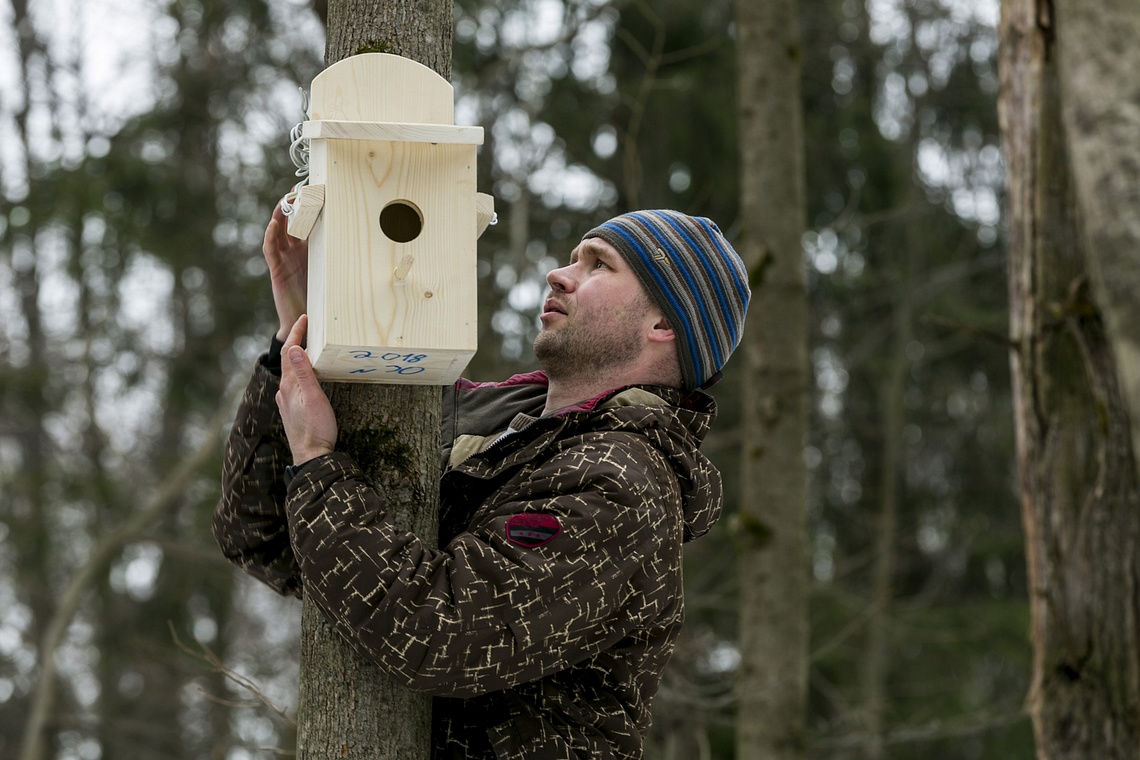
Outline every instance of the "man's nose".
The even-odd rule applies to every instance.
[[[573,289],[573,280],[571,275],[572,265],[554,269],[549,272],[546,277],[549,286],[554,290],[565,292]]]

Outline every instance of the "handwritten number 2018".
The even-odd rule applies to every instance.
[[[355,359],[359,360],[372,358],[376,358],[385,361],[399,361],[411,363],[421,362],[428,357],[424,354],[402,354],[395,352],[388,352],[378,355],[374,355],[370,350],[356,350],[350,352],[351,356]]]
[[[411,364],[421,362],[429,357],[425,354],[401,354],[397,352],[387,352],[380,354],[374,354],[371,350],[359,349],[348,352],[355,360],[377,359],[384,362],[392,362],[396,361]],[[405,364],[385,364],[384,373],[393,373],[401,375],[415,375],[424,372],[426,368],[422,366],[405,366]],[[358,374],[375,371],[375,368],[353,370],[351,374]]]

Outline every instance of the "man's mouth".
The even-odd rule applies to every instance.
[[[543,311],[543,315],[555,313],[565,315],[566,311],[558,302],[551,298],[549,298],[544,302]]]

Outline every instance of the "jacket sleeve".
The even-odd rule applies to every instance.
[[[215,538],[226,558],[282,594],[301,596],[300,576],[289,538],[285,507],[284,467],[292,461],[275,400],[280,378],[270,372],[264,356],[258,363],[241,401],[224,452],[221,498],[214,512],[212,527]]]
[[[414,536],[396,529],[384,513],[382,501],[363,481],[356,465],[343,453],[330,454],[307,463],[289,487],[288,510],[290,530],[308,595],[359,651],[412,688],[444,696],[467,697],[529,681],[560,671],[617,644],[636,630],[679,624],[682,611],[680,562],[683,527],[676,481],[659,454],[639,435],[611,434],[604,442],[581,442],[568,448],[511,487],[498,503],[482,506],[477,524],[439,550],[430,549]],[[539,511],[556,517],[562,531],[546,545],[529,548],[507,540],[506,522],[517,513]]]

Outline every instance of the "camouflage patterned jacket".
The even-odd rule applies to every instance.
[[[383,496],[366,485],[355,462],[340,452],[307,462],[286,487],[282,474],[290,456],[273,399],[278,381],[263,358],[250,382],[226,448],[222,497],[214,517],[214,534],[227,557],[280,592],[299,596],[302,588],[359,651],[412,688],[433,694],[434,758],[549,759],[639,758],[650,721],[649,707],[683,619],[681,544],[707,531],[720,513],[720,474],[697,449],[716,413],[712,399],[698,392],[685,399],[669,388],[626,388],[548,417],[539,417],[545,401],[545,375],[536,372],[496,384],[460,383],[444,392],[440,550],[393,526],[385,514]]]

